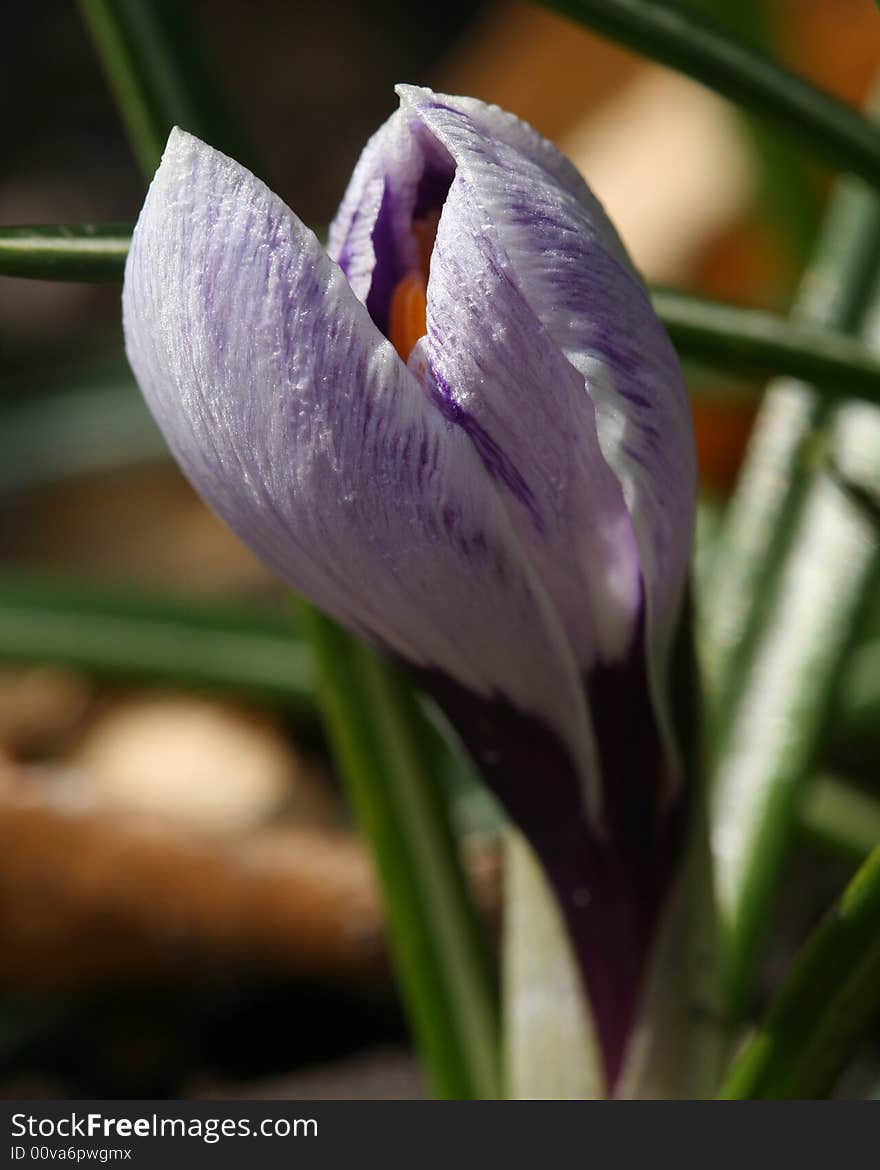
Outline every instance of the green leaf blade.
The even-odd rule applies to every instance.
[[[774,61],[695,10],[666,0],[541,0],[546,5],[597,32],[690,77],[751,112],[778,124],[814,155],[823,158],[831,166],[857,174],[873,185],[880,186],[880,135],[874,125],[851,108]]]
[[[78,0],[81,16],[93,42],[141,170],[148,179],[157,169],[170,129],[177,124],[254,169],[249,150],[214,79],[202,53],[203,36],[191,20],[187,4],[178,0]]]
[[[71,668],[95,678],[131,683],[202,689],[278,706],[309,723],[316,719],[313,666],[303,642],[293,635],[288,621],[256,607],[179,598],[123,587],[101,586],[4,569],[0,574],[0,662],[11,664],[41,664]]]
[[[870,519],[830,474],[830,457],[848,466],[858,487],[879,491],[880,437],[875,407],[823,398],[812,384],[787,381],[772,385],[764,400],[746,463],[724,525],[709,580],[703,635],[712,694],[714,755],[713,824],[721,915],[725,941],[727,1011],[733,1020],[744,1011],[751,968],[796,823],[801,795],[817,763],[818,750],[828,728],[837,683],[880,565]],[[828,226],[796,312],[800,319],[854,330],[869,314],[880,255],[880,204],[871,192],[854,182],[843,186],[833,205]]]
[[[483,936],[460,864],[441,782],[427,745],[429,731],[410,689],[393,668],[312,608],[300,604],[297,616],[316,658],[321,705],[334,753],[359,821],[376,858],[390,920],[392,949],[413,1028],[421,1044],[435,1093],[443,1099],[493,1098],[499,1096],[499,1044],[496,994]]]
[[[808,941],[766,1017],[731,1069],[721,1094],[726,1099],[761,1098],[819,1098],[829,1095],[837,1078],[880,1017],[880,847],[859,870],[838,903]]]
[[[78,225],[13,226],[0,228],[0,275],[52,281],[111,282],[121,280],[130,243],[131,225],[124,224]]]

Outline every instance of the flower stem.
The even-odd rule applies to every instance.
[[[761,1098],[818,1098],[828,1095],[840,1073],[862,1044],[880,1015],[880,848],[876,849],[857,873],[838,902],[809,939],[761,1025],[734,1064],[721,1094],[726,1099]]]
[[[389,919],[392,950],[413,1028],[426,1059],[435,1094],[443,1098],[492,1098],[498,1096],[498,1038],[494,988],[480,927],[461,869],[440,779],[427,746],[429,731],[411,690],[395,669],[363,645],[347,637],[331,620],[300,604],[297,617],[315,656],[319,698],[334,754],[360,824],[370,842],[382,885]]]
[[[736,103],[745,110],[766,117],[800,140],[802,145],[834,167],[856,173],[875,186],[880,186],[880,135],[874,125],[852,109],[690,8],[663,0],[541,0],[547,6],[640,53],[689,76]]]
[[[316,718],[313,663],[305,645],[293,634],[288,620],[252,606],[179,599],[132,589],[94,586],[5,569],[0,574],[0,662],[49,664],[79,670],[98,678],[208,690],[280,707],[298,720],[313,723]]]

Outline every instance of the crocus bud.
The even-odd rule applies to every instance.
[[[583,971],[610,1084],[618,1075],[659,916],[679,855],[687,801],[671,735],[667,698],[670,646],[681,603],[694,522],[695,464],[689,411],[676,357],[615,231],[574,167],[531,128],[493,106],[402,85],[400,107],[366,146],[331,230],[328,251],[283,203],[247,170],[181,130],[173,131],[134,233],[122,296],[129,362],[169,446],[197,490],[257,554],[302,595],[412,668],[449,717],[486,778],[536,848],[557,893]]]

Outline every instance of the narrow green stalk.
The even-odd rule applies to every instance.
[[[721,28],[705,16],[681,4],[657,0],[541,0],[546,5],[624,45],[690,77],[725,96],[745,110],[771,120],[801,141],[802,145],[834,167],[856,173],[875,186],[880,185],[880,137],[875,126],[858,113]]]
[[[758,183],[754,209],[765,221],[778,241],[787,251],[793,273],[800,271],[806,263],[813,245],[817,225],[821,215],[821,195],[809,172],[809,160],[775,124],[737,110],[755,154]],[[698,5],[722,26],[769,56],[774,56],[786,37],[787,14],[782,5],[764,0],[697,0]]]
[[[721,365],[729,372],[777,374],[806,379],[820,388],[823,398],[858,397],[880,403],[880,359],[856,338],[830,328],[821,328],[760,310],[750,310],[665,290],[655,290],[652,295],[654,306],[682,357]]]
[[[841,485],[841,478],[871,495],[880,491],[880,411],[853,401],[823,413],[810,389],[791,384],[769,395],[737,508],[751,495],[752,511],[733,513],[733,532],[756,550],[738,576],[753,577],[749,584],[757,590],[748,615],[722,613],[731,582],[711,598],[721,621],[740,622],[739,670],[722,679],[715,723],[717,756],[713,798],[713,837],[717,858],[718,890],[726,956],[726,1001],[732,1018],[743,1010],[753,956],[766,921],[796,821],[800,792],[815,766],[845,655],[851,645],[880,569],[873,519]],[[822,458],[810,457],[810,431],[821,422],[825,433],[813,441]],[[869,245],[876,250],[877,207],[865,219],[872,223]],[[731,545],[720,556],[730,560]],[[848,306],[857,317],[857,304]]]
[[[107,588],[6,570],[0,573],[0,662],[12,664],[46,664],[74,668],[96,677],[120,681],[204,689],[278,705],[300,718],[315,719],[314,672],[307,650],[291,632],[289,621],[249,606],[175,599],[125,588]]]
[[[826,474],[820,472],[811,484],[779,582],[779,591],[767,614],[767,625],[755,649],[740,699],[732,713],[716,770],[715,828],[719,860],[719,895],[728,951],[728,999],[735,1014],[742,1004],[752,957],[767,917],[794,825],[800,792],[815,763],[828,719],[843,656],[850,647],[867,598],[877,582],[880,563],[872,523]],[[880,491],[880,419],[861,412],[877,408],[842,407],[830,433],[842,457],[852,453],[862,465],[860,479]]]
[[[117,281],[121,278],[130,242],[131,224],[78,224],[11,227],[0,228],[0,275],[59,281]]]
[[[754,429],[748,456],[726,514],[704,597],[711,603],[702,607],[701,640],[705,647],[705,668],[715,709],[723,713],[729,710],[773,588],[810,478],[809,441],[826,418],[830,407],[814,385],[785,379],[769,386]],[[833,198],[814,259],[805,277],[792,314],[794,323],[851,332],[858,323],[880,261],[880,202],[859,183],[842,183]]]
[[[809,940],[763,1022],[733,1066],[721,1095],[727,1099],[760,1098],[821,1098],[829,1094],[837,1078],[880,1017],[880,851],[878,847],[861,868],[840,899]]]
[[[202,38],[188,18],[187,5],[176,0],[77,0],[82,17],[91,36],[126,129],[133,150],[145,176],[151,178],[158,165],[168,134],[175,124],[194,133],[248,165],[248,148],[236,130],[229,110],[205,64],[201,49]]]
[[[370,843],[377,864],[390,923],[391,943],[413,1029],[425,1054],[435,1094],[443,1098],[494,1098],[499,1094],[498,1033],[493,982],[472,900],[456,858],[456,848],[440,778],[428,747],[429,729],[410,689],[391,666],[308,606],[298,607],[299,622],[315,656],[319,698],[331,744],[359,822]]]

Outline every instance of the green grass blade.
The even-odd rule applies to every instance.
[[[770,231],[784,255],[784,269],[796,272],[801,270],[809,258],[821,214],[822,200],[821,193],[810,172],[810,161],[791,139],[775,125],[737,108],[737,112],[754,157],[757,182],[754,211]],[[772,58],[787,38],[787,15],[778,3],[769,3],[765,0],[687,0],[688,5],[706,13],[717,24]]]
[[[746,111],[767,118],[798,139],[805,148],[834,167],[856,173],[875,186],[880,185],[880,135],[870,121],[793,72],[780,65],[691,8],[664,0],[541,0],[547,6],[632,49],[693,78],[732,101]]]
[[[744,622],[744,653],[716,708],[716,762],[713,799],[713,823],[721,920],[725,938],[727,1001],[732,1017],[744,1007],[752,961],[764,926],[795,825],[800,793],[817,760],[846,653],[851,647],[880,570],[874,517],[841,486],[840,476],[872,496],[880,491],[880,417],[877,408],[854,402],[838,406],[823,417],[810,391],[794,385],[774,392],[763,414],[771,419],[770,459],[765,458],[767,431],[759,431],[740,501],[752,495],[751,534],[747,514],[733,514],[734,531],[745,531],[746,540],[764,539],[763,557],[750,562],[747,573],[755,576],[750,622]],[[809,458],[809,428],[824,422],[820,459]],[[754,485],[763,478],[768,507]],[[712,600],[721,607],[730,582]],[[781,396],[782,409],[783,426],[775,415]],[[729,559],[733,546],[723,547],[721,556]]]
[[[93,282],[116,281],[121,279],[130,242],[131,224],[77,224],[10,227],[0,228],[0,275],[44,280]]]
[[[189,19],[188,6],[178,0],[78,0],[81,16],[91,36],[126,129],[134,153],[145,176],[153,177],[172,126],[177,124],[251,167],[248,147],[240,135],[200,51],[203,37]]]
[[[99,586],[5,569],[0,572],[0,662],[11,664],[46,664],[74,668],[94,677],[120,682],[156,684],[224,693],[278,706],[310,721],[315,720],[314,672],[308,651],[292,633],[288,619],[248,606],[184,599],[122,587]]]
[[[809,940],[763,1022],[733,1066],[721,1095],[727,1099],[758,1098],[821,1098],[829,1094],[837,1078],[880,1017],[880,847],[860,869],[840,899]]]
[[[829,748],[832,759],[848,761],[876,759],[880,753],[880,638],[874,633],[861,642],[849,658],[838,689],[832,723],[829,729]]]
[[[724,367],[727,372],[777,374],[811,380],[821,391],[823,398],[857,397],[880,403],[880,358],[857,339],[833,328],[820,328],[765,311],[746,309],[657,288],[652,295],[654,306],[682,357]]]
[[[435,756],[427,747],[430,731],[409,687],[389,664],[339,630],[330,620],[303,605],[298,619],[314,653],[319,684],[318,692],[331,744],[360,824],[371,845],[383,887],[390,922],[393,956],[406,996],[411,1023],[427,1062],[433,1089],[440,1098],[495,1098],[499,1093],[499,1042],[495,991],[473,902],[456,859],[456,848]]]
[[[728,711],[756,637],[757,621],[774,586],[810,476],[809,440],[826,418],[830,407],[815,385],[785,379],[769,386],[753,434],[748,456],[724,520],[705,595],[711,604],[702,607],[701,639],[705,648],[705,667],[715,709]],[[833,197],[814,260],[807,273],[792,315],[794,323],[852,332],[862,312],[880,261],[880,202],[858,182],[844,182]]]

